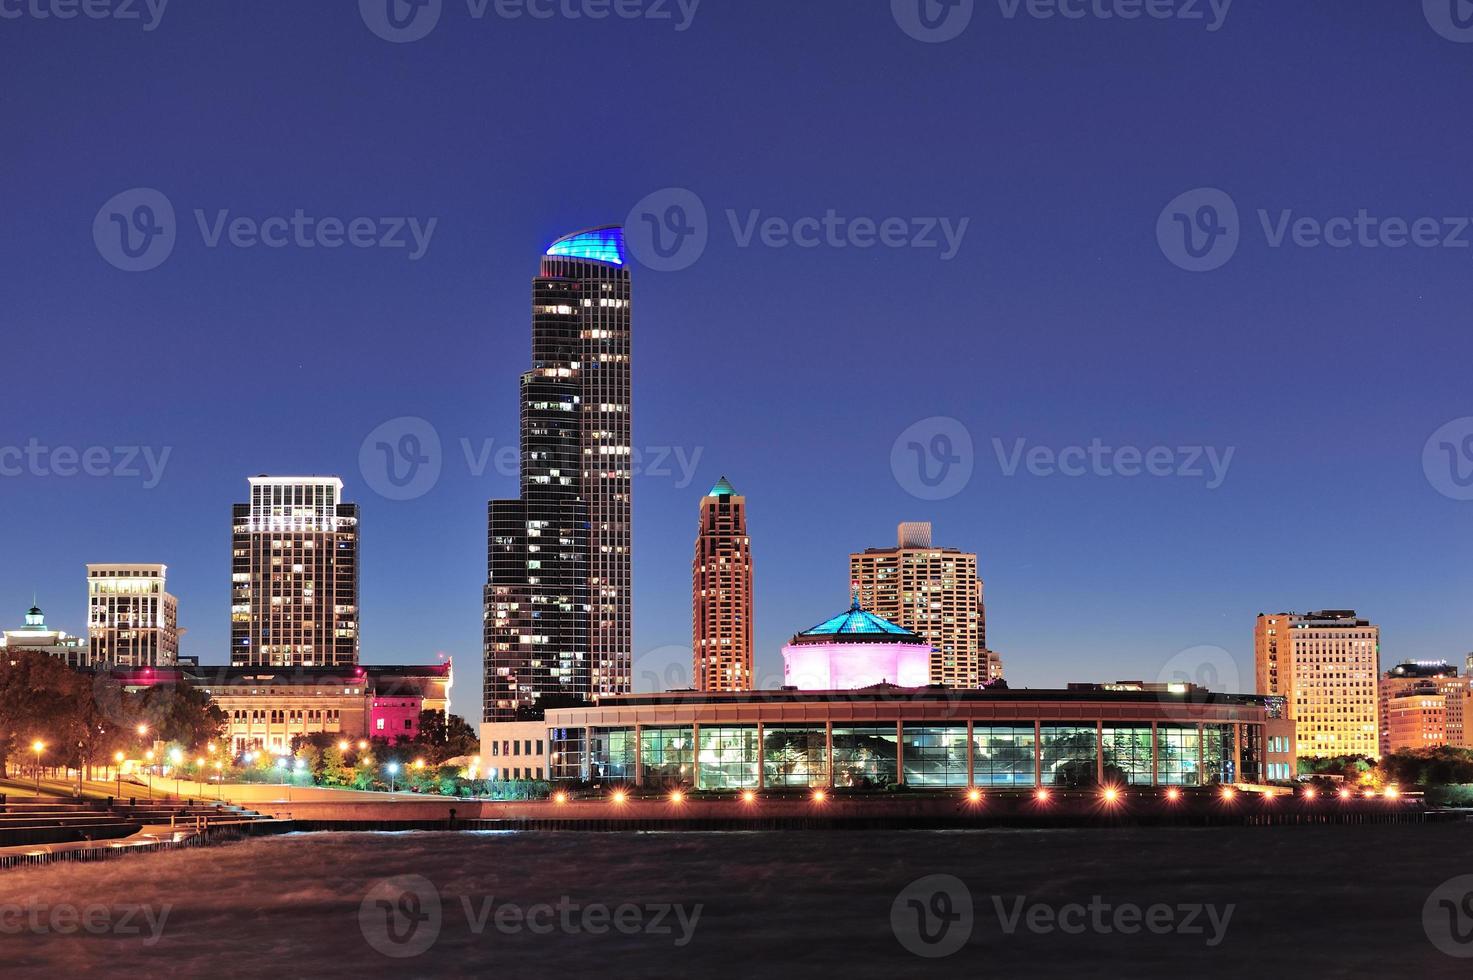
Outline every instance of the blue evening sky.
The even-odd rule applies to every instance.
[[[130,476],[65,476],[25,463],[0,478],[0,622],[17,626],[35,589],[55,626],[84,632],[86,561],[166,561],[190,653],[217,663],[228,657],[230,511],[252,474],[339,473],[362,508],[362,656],[374,663],[456,658],[455,709],[478,721],[486,499],[517,494],[515,472],[496,472],[494,449],[517,443],[517,376],[529,364],[530,282],[545,244],[576,228],[622,221],[637,201],[666,187],[690,188],[709,210],[709,245],[693,266],[670,273],[635,267],[635,446],[699,454],[693,475],[641,475],[634,493],[636,686],[688,677],[690,563],[699,497],[723,473],[748,497],[756,563],[758,675],[775,679],[783,640],[847,604],[847,553],[892,543],[898,521],[932,520],[938,543],[978,552],[987,585],[989,632],[1015,686],[1159,676],[1182,650],[1216,644],[1236,658],[1240,689],[1252,689],[1252,622],[1259,611],[1352,606],[1383,626],[1383,659],[1460,657],[1469,649],[1471,502],[1422,458],[1434,430],[1472,413],[1473,231],[1456,247],[1272,247],[1258,216],[1432,218],[1450,235],[1472,212],[1473,46],[1440,36],[1417,3],[1236,1],[1216,32],[1201,21],[1039,18],[984,0],[960,37],[931,45],[906,36],[884,0],[704,0],[683,32],[668,20],[510,19],[449,0],[428,37],[399,45],[375,37],[352,2],[171,3],[151,32],[138,21],[37,18],[34,0],[0,0],[0,97],[0,324],[9,394],[0,447],[145,447],[170,454],[157,487]],[[825,216],[971,219],[954,259],[935,249],[740,246],[727,218]],[[207,217],[436,218],[428,249],[208,247],[193,212]],[[1057,453],[1071,446],[1209,446],[1234,455],[1220,488],[1206,478],[1004,472],[1018,439]],[[1225,190],[1242,214],[1238,252],[1215,272],[1184,272],[1157,245],[1157,219],[1171,199],[1201,186]],[[371,429],[401,415],[429,419],[445,447],[439,484],[413,501],[386,500],[365,481],[358,450]],[[153,271],[120,272],[94,246],[93,219],[112,196],[139,186],[163,192],[179,216],[174,252]],[[921,500],[891,450],[903,430],[935,415],[959,420],[973,442],[971,480],[945,500]],[[493,447],[493,467],[475,476],[460,440]]]

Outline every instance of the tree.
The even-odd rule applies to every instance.
[[[75,745],[76,723],[73,710],[79,699],[78,674],[56,658],[44,652],[8,649],[0,659],[0,777],[8,775],[8,762],[12,757],[25,758],[33,741],[40,741],[47,745],[52,763],[63,755],[70,756]]]
[[[436,710],[426,710],[421,712],[419,720],[419,736],[415,743],[424,747],[427,760],[436,763],[461,756],[479,754],[479,739],[475,731],[464,719],[459,716]]]

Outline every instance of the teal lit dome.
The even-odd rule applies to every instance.
[[[922,644],[926,642],[923,638],[908,630],[861,608],[856,597],[849,610],[798,634],[793,639],[793,644],[803,644],[845,642]]]
[[[563,237],[554,242],[546,251],[547,256],[569,258],[601,262],[621,267],[627,264],[627,254],[623,228],[618,226],[606,226],[577,232]]]

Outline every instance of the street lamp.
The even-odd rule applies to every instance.
[[[176,797],[183,795],[180,784],[181,776],[182,751],[176,747],[171,750],[169,756],[172,765],[176,776]]]
[[[153,750],[148,750],[145,754],[145,759],[148,764],[146,768],[148,776],[148,791],[150,799],[152,799],[152,777],[154,773],[153,763],[155,758],[155,754]]]
[[[390,762],[386,768],[390,776],[391,788],[391,795],[394,791],[395,786],[394,779],[399,770],[399,765],[395,762]]]
[[[38,740],[33,742],[32,749],[36,754],[37,759],[36,764],[36,794],[39,798],[40,790],[41,761],[45,746],[43,742]]]
[[[121,767],[125,757],[123,751],[117,751],[114,756],[115,766],[115,772],[117,783],[117,796],[121,798]]]

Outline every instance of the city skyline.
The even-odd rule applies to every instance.
[[[114,112],[92,101],[91,77],[134,73],[138,47],[86,21],[17,25],[39,40],[54,33],[55,90],[12,108],[17,133],[51,132],[50,144],[14,143],[26,198],[0,251],[9,275],[4,318],[32,367],[65,375],[65,397],[18,400],[1,447],[107,448],[109,477],[67,476],[4,456],[5,545],[28,560],[0,569],[18,624],[34,588],[52,625],[83,633],[82,565],[99,559],[169,563],[190,650],[228,647],[221,513],[248,473],[339,473],[365,516],[362,660],[373,663],[450,654],[468,677],[480,663],[485,501],[518,496],[518,474],[497,455],[519,441],[514,373],[526,367],[528,258],[569,230],[624,220],[638,202],[665,187],[687,187],[706,204],[709,237],[700,261],[670,273],[635,265],[640,320],[634,446],[662,475],[635,477],[635,687],[689,673],[688,530],[678,516],[725,470],[764,508],[762,574],[756,583],[757,677],[777,676],[781,644],[819,611],[844,603],[847,553],[886,540],[899,520],[929,519],[987,569],[990,642],[1007,657],[1010,684],[1040,687],[1110,671],[1150,678],[1181,651],[1208,644],[1230,652],[1243,688],[1252,683],[1251,617],[1281,608],[1359,608],[1382,626],[1385,659],[1457,658],[1473,646],[1467,625],[1469,506],[1427,478],[1423,449],[1445,424],[1466,417],[1466,250],[1273,247],[1259,218],[1445,215],[1464,207],[1459,91],[1468,51],[1431,31],[1416,9],[1237,11],[1223,31],[984,18],[948,45],[917,44],[880,5],[841,23],[817,5],[752,4],[742,11],[712,6],[683,34],[616,22],[443,26],[418,44],[387,45],[349,13],[302,8],[284,38],[243,10],[169,21],[146,39],[152,71]],[[194,212],[260,221],[301,210],[316,217],[440,217],[427,251],[240,247],[202,239]],[[826,216],[973,218],[959,249],[770,246],[749,223]],[[1236,200],[1244,231],[1236,257],[1215,272],[1189,273],[1161,254],[1156,220],[1179,193],[1210,185]],[[167,262],[127,274],[98,256],[91,225],[104,203],[130,187],[155,187],[173,203],[181,234]],[[386,497],[360,470],[362,444],[381,423],[424,418],[439,436],[440,480],[414,500]],[[1027,462],[1037,448],[1067,465],[1097,438],[1105,446],[1237,449],[1217,489],[1209,476],[1075,476]],[[948,417],[970,436],[971,479],[952,497],[926,500],[895,478],[891,450],[913,424]],[[532,53],[552,42],[571,63],[622,65],[620,107],[586,121],[587,155],[539,149],[549,104],[587,98],[586,79],[550,72]],[[340,118],[347,141],[290,158],[238,136],[267,116],[290,134]],[[708,110],[776,37],[817,38],[811,58],[779,56],[730,120]],[[537,77],[540,98],[508,101],[486,126],[482,94],[460,85],[491,61],[498,85]],[[238,39],[259,38],[292,70],[252,88],[213,80],[259,76],[258,50]],[[1315,535],[1316,558],[1264,561],[1262,539]],[[1425,170],[1409,184],[1402,165],[1368,149],[1368,145],[1422,146]],[[392,82],[402,63],[414,65],[436,109]],[[181,89],[205,49],[219,52],[208,78]],[[83,167],[122,142],[124,171]],[[300,80],[307,64],[342,81],[329,92]],[[1171,126],[1121,127],[1124,105]],[[803,92],[797,115],[769,125],[767,112]],[[925,87],[898,86],[873,64],[926,78]],[[59,101],[78,115],[58,133],[46,107]],[[1339,58],[1346,47],[1383,53],[1359,66]],[[1261,133],[1279,149],[1267,155],[1242,133]],[[187,133],[168,121],[175,111],[200,121]],[[1331,346],[1345,362],[1309,370]],[[477,714],[462,684],[456,711]],[[672,118],[689,134],[671,146]]]

